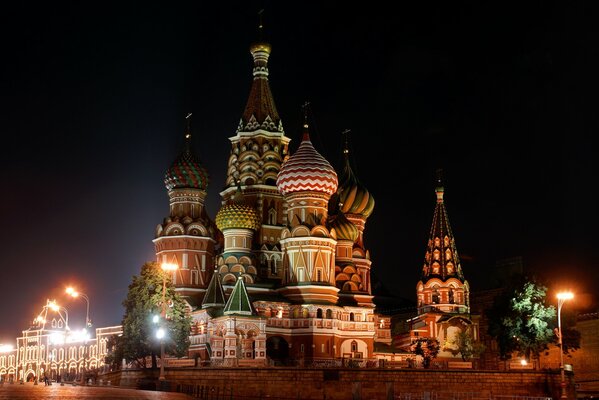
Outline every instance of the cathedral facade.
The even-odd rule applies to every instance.
[[[269,86],[268,60],[272,49],[267,42],[252,44],[250,51],[254,62],[253,79],[248,100],[235,134],[230,137],[231,149],[228,159],[225,187],[221,193],[222,205],[213,222],[206,213],[204,203],[207,194],[208,174],[190,148],[191,130],[188,124],[185,148],[166,173],[165,183],[170,201],[170,213],[156,229],[155,249],[158,262],[176,263],[179,267],[173,274],[173,282],[177,290],[188,302],[193,320],[190,355],[212,363],[261,365],[268,361],[285,363],[306,360],[316,362],[342,358],[364,360],[373,359],[375,340],[391,343],[389,318],[375,315],[370,279],[371,260],[363,238],[367,220],[374,208],[374,199],[353,173],[347,156],[345,168],[340,176],[312,144],[307,122],[298,150],[292,155],[289,150],[290,139],[286,135]]]
[[[346,145],[344,167],[340,175],[313,145],[306,117],[300,144],[293,155],[270,89],[268,63],[272,46],[260,41],[249,48],[254,61],[253,78],[248,100],[235,133],[229,139],[231,144],[220,210],[212,222],[204,207],[208,184],[208,173],[191,150],[191,129],[189,123],[185,135],[185,148],[166,172],[165,184],[170,202],[170,213],[157,227],[154,240],[157,262],[178,264],[171,278],[177,291],[187,301],[193,320],[190,355],[212,365],[325,364],[345,359],[359,365],[389,356],[379,350],[392,344],[390,317],[376,312],[371,287],[371,260],[364,238],[368,218],[374,210],[374,198],[353,172]],[[410,343],[419,335],[444,339],[472,323],[467,317],[469,289],[463,275],[443,203],[443,188],[437,190],[437,204],[421,282],[417,284],[418,314],[411,322],[412,328],[403,343],[407,355]]]

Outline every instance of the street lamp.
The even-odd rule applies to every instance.
[[[157,337],[160,341],[161,349],[160,348],[161,353],[160,357],[161,359],[159,380],[161,381],[165,380],[164,367],[165,362],[164,339],[165,333],[164,326],[166,319],[166,279],[167,271],[174,271],[178,269],[178,265],[170,263],[162,263],[161,267],[163,271],[163,277],[162,300],[162,310],[161,314],[162,318],[162,326],[157,332]]]
[[[89,318],[89,298],[86,294],[76,291],[73,287],[69,287],[65,290],[67,294],[74,298],[81,297],[85,299],[86,301],[86,320],[85,324],[86,328],[92,327],[91,326],[91,321]]]
[[[87,338],[88,336],[87,329],[91,327],[91,322],[89,318],[89,297],[85,294],[77,291],[72,287],[68,287],[65,291],[68,295],[74,298],[81,297],[85,299],[86,303],[86,316],[85,327],[82,332],[84,336],[84,344],[83,367],[83,371],[81,374],[81,384],[85,384],[85,374],[87,367],[87,353],[88,355]]]
[[[558,311],[557,315],[558,321],[558,334],[560,354],[560,360],[561,382],[561,394],[560,398],[567,399],[566,385],[564,368],[563,353],[563,344],[561,324],[561,309],[565,301],[573,298],[574,297],[573,293],[569,292],[561,292],[557,294],[558,304]]]

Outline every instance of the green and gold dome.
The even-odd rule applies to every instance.
[[[219,230],[223,231],[227,229],[250,229],[256,231],[260,228],[260,219],[256,210],[254,207],[244,202],[240,191],[238,191],[231,202],[223,206],[216,215],[216,224]]]
[[[330,217],[329,227],[332,229],[335,229],[337,240],[349,240],[354,242],[358,239],[359,235],[359,230],[352,222],[348,220],[342,212],[335,215]]]
[[[346,214],[358,214],[367,219],[373,212],[375,204],[374,198],[365,186],[358,180],[353,172],[346,152],[345,167],[338,190],[341,211]]]

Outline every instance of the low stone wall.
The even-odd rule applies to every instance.
[[[560,373],[535,371],[430,370],[414,369],[389,370],[385,369],[314,369],[292,368],[174,368],[166,370],[166,379],[172,391],[178,387],[193,393],[215,393],[226,394],[226,398],[247,397],[281,399],[328,399],[332,400],[361,399],[393,399],[403,394],[421,394],[425,392],[450,393],[470,393],[472,398],[493,398],[497,396],[542,396],[559,398],[560,390]],[[104,381],[109,380],[121,386],[139,388],[157,379],[158,371],[126,370],[102,375]],[[569,398],[574,399],[573,384],[569,383]]]

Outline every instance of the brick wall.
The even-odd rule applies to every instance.
[[[223,368],[206,368],[182,369],[167,369],[166,378],[171,384],[188,385],[196,390],[208,390],[226,394],[233,397],[254,396],[258,398],[319,399],[339,400],[352,399],[391,399],[404,393],[436,392],[441,393],[476,393],[476,398],[489,398],[500,395],[525,396],[550,396],[559,399],[559,374],[552,372],[528,371],[462,371],[407,369],[398,370],[368,369],[360,370],[352,369],[252,368],[227,369]],[[127,370],[112,376],[112,383],[120,382],[121,386],[135,387],[136,381],[150,378],[142,371]],[[574,398],[573,391],[569,397]],[[107,380],[107,375],[102,378]]]

